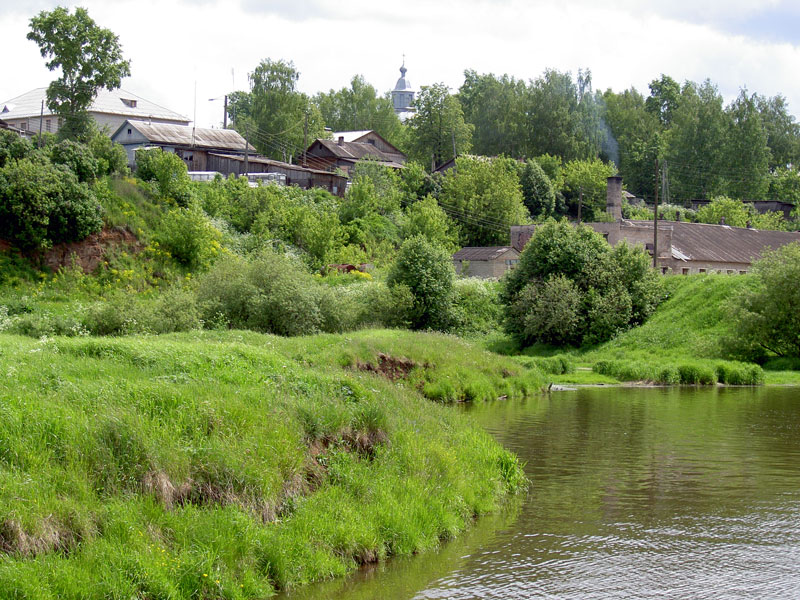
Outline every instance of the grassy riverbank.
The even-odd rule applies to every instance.
[[[524,485],[518,460],[457,412],[427,398],[445,401],[533,394],[545,383],[538,370],[486,352],[450,336],[386,330],[286,339],[249,332],[210,332],[119,338],[40,338],[0,335],[0,512],[0,598],[245,598],[269,596],[274,590],[346,573],[365,562],[423,551],[462,531],[476,515],[496,509],[503,496]]]
[[[605,344],[592,348],[568,351],[545,347],[533,347],[523,352],[527,355],[545,356],[557,353],[565,355],[575,366],[574,371],[549,377],[556,383],[611,383],[627,381],[648,381],[671,384],[681,383],[696,384],[726,383],[731,384],[800,384],[800,371],[782,370],[779,361],[768,362],[763,369],[757,365],[727,360],[726,341],[737,335],[727,317],[726,302],[749,283],[749,276],[707,275],[665,277],[663,281],[666,298],[651,317],[643,325],[625,332]],[[493,340],[486,346],[508,352],[501,341]]]

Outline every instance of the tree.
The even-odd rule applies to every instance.
[[[352,78],[349,86],[336,91],[332,89],[327,93],[318,93],[313,100],[319,109],[325,125],[335,131],[364,130],[374,130],[388,141],[396,146],[402,143],[403,126],[395,112],[391,99],[388,95],[380,97],[374,87],[366,82],[360,74]]]
[[[729,118],[726,138],[724,163],[728,174],[725,188],[727,195],[744,200],[760,200],[766,195],[769,185],[770,150],[767,145],[768,139],[757,105],[757,96],[748,96],[746,89],[741,91],[739,95],[729,106],[726,111]]]
[[[759,214],[752,205],[738,200],[722,196],[713,198],[711,202],[700,208],[697,212],[697,221],[701,223],[718,224],[723,220],[726,225],[736,227],[745,227],[749,225],[757,229],[778,230],[786,230],[786,223],[782,213],[769,211],[763,214]]]
[[[527,89],[524,82],[505,75],[498,77],[492,74],[478,74],[473,70],[465,70],[465,80],[459,90],[458,98],[463,109],[465,121],[473,125],[473,149],[477,154],[493,156],[504,154],[516,157],[523,156],[526,151],[527,130],[525,123],[524,105]]]
[[[118,39],[110,30],[100,27],[90,18],[86,9],[76,7],[74,15],[61,6],[49,12],[43,11],[30,20],[30,31],[26,37],[39,46],[42,57],[49,59],[46,65],[50,71],[61,68],[61,77],[50,83],[47,92],[47,104],[49,109],[63,118],[63,126],[58,130],[61,137],[83,139],[88,134],[90,119],[88,111],[99,89],[113,90],[119,87],[123,78],[130,75],[130,62],[124,59]]]
[[[428,196],[424,199],[413,203],[406,210],[406,217],[401,229],[403,238],[406,239],[421,235],[430,242],[438,245],[450,252],[457,250],[458,232],[456,224],[451,220],[438,204],[435,198]]]
[[[291,61],[264,59],[249,76],[251,92],[236,92],[230,95],[228,110],[233,119],[234,128],[262,153],[278,160],[290,161],[304,152],[304,137],[309,144],[316,138],[325,137],[323,119],[317,106],[304,94],[296,90],[300,74]],[[308,123],[306,135],[306,118]]]
[[[596,158],[591,160],[574,160],[567,163],[564,167],[564,192],[572,214],[577,215],[578,206],[582,193],[582,221],[591,221],[599,219],[606,208],[607,178],[616,174],[616,170],[613,164],[607,164]]]
[[[552,216],[555,210],[556,202],[555,192],[552,183],[536,160],[527,160],[520,170],[520,181],[524,203],[530,214],[535,217],[546,216]]]
[[[679,84],[672,78],[666,75],[662,74],[660,78],[652,81],[649,83],[650,95],[645,102],[645,108],[647,112],[655,116],[658,120],[663,128],[669,128],[672,123],[673,115],[680,103],[681,89]]]
[[[701,86],[688,81],[683,87],[677,107],[672,112],[670,129],[666,135],[666,156],[669,165],[670,181],[670,191],[673,197],[685,202],[694,199],[706,199],[723,192],[725,184],[725,175],[732,172],[726,167],[724,151],[728,129],[728,118],[723,109],[723,100],[716,87],[707,79]]]
[[[642,247],[630,247],[623,243],[612,249],[601,235],[586,226],[574,227],[565,221],[558,222],[551,219],[537,228],[521,255],[518,267],[504,277],[501,297],[506,313],[506,329],[522,346],[538,342],[557,344],[594,344],[608,340],[619,332],[642,322],[653,312],[660,296],[658,276],[649,266],[651,260]]]
[[[181,206],[186,207],[191,199],[191,184],[186,165],[183,160],[174,153],[164,151],[159,148],[152,149],[140,149],[136,151],[137,176],[144,181],[152,182],[153,190],[161,199],[174,201]]]
[[[443,209],[460,224],[461,244],[467,246],[508,245],[511,225],[525,224],[531,218],[523,203],[523,198],[517,173],[517,161],[505,158],[490,159],[483,157],[458,157],[454,168],[447,171],[443,181],[439,201]]]
[[[387,278],[387,285],[391,288],[406,286],[412,294],[413,304],[409,320],[413,329],[446,329],[449,325],[455,276],[451,255],[441,247],[430,243],[421,235],[406,240],[402,245]]]
[[[771,98],[760,96],[755,97],[763,126],[767,136],[767,144],[770,150],[770,162],[769,166],[771,170],[792,165],[797,165],[800,158],[800,125],[795,121],[795,117],[789,112],[786,100],[782,95],[777,95]]]
[[[415,115],[408,120],[409,138],[408,144],[411,157],[423,164],[433,164],[434,169],[455,156],[466,153],[471,149],[473,126],[465,122],[461,106],[457,99],[449,93],[448,89],[442,82],[431,86],[424,86],[414,101]]]
[[[800,277],[800,243],[795,242],[774,250],[767,250],[753,266],[754,286],[743,290],[731,303],[731,308],[736,327],[737,336],[752,348],[760,349],[761,353],[767,352],[782,356],[800,357],[800,313],[797,309],[800,304],[800,287],[797,282]]]

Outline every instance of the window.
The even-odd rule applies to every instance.
[[[127,129],[127,134],[130,135],[132,134],[132,129],[130,128]]]
[[[744,275],[748,273],[747,272],[746,270],[740,270],[739,273],[740,275]]]
[[[127,106],[132,108],[136,108],[137,106],[137,100],[133,99],[131,99],[121,98],[121,101]]]
[[[516,267],[520,260],[516,259],[506,259],[505,262],[505,267],[507,271],[512,270]]]
[[[698,269],[698,273],[704,274],[705,272],[706,274],[706,269],[700,268],[702,269]]]
[[[20,129],[24,131],[27,129],[27,122],[21,122],[19,126]]]
[[[732,275],[730,274],[735,274],[735,270],[729,269],[725,272],[727,272],[727,274]]]
[[[668,273],[668,267],[664,266],[665,267],[661,267],[661,272],[664,276],[665,275]]]
[[[683,269],[682,267],[681,274],[684,275],[688,275],[690,272],[690,268],[688,268],[684,267]]]
[[[46,119],[45,122],[45,128],[47,132],[50,132],[51,130],[51,121],[50,119]]]

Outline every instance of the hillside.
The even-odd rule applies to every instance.
[[[503,496],[525,485],[517,460],[458,412],[424,397],[446,400],[521,396],[539,391],[545,381],[537,371],[483,351],[451,336],[393,331],[363,331],[351,334],[285,338],[240,331],[196,331],[162,336],[29,338],[0,333],[0,407],[0,556],[0,598],[248,598],[269,596],[274,590],[347,573],[364,562],[427,550],[464,529],[475,516],[496,509]]]

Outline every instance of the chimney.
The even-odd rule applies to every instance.
[[[681,222],[681,213],[680,211],[676,211],[676,220],[677,222]]]
[[[338,138],[338,142],[337,142],[339,146],[342,146],[344,141],[344,137],[343,136],[339,136]]]
[[[607,212],[617,221],[622,219],[621,205],[622,199],[622,177],[618,176],[607,177]]]
[[[720,225],[725,225],[725,217],[723,217],[725,216],[721,217],[720,221]]]
[[[746,228],[748,229],[752,229],[752,222],[749,220],[747,220],[746,223]]]

